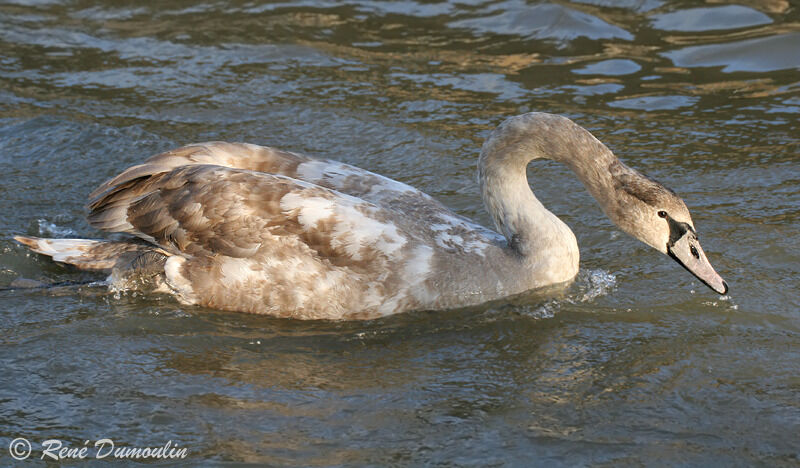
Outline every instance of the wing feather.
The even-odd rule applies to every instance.
[[[219,220],[242,217],[241,209],[250,198],[258,201],[261,211],[270,206],[274,213],[280,198],[271,200],[256,188],[236,181],[239,176],[226,178],[227,182],[217,181],[208,187],[195,183],[189,188],[184,186],[194,179],[178,175],[192,168],[211,166],[242,170],[251,175],[260,174],[262,182],[269,179],[273,190],[286,184],[270,177],[310,184],[320,190],[326,189],[389,212],[394,223],[405,225],[406,232],[421,238],[433,238],[437,246],[449,252],[472,251],[480,252],[489,243],[503,241],[499,235],[452,212],[432,197],[408,185],[350,165],[331,160],[311,158],[303,155],[250,144],[217,142],[190,145],[153,156],[142,165],[131,167],[95,190],[89,197],[90,223],[99,229],[115,232],[128,232],[152,242],[157,238],[175,244],[173,248],[193,254],[203,253],[199,249],[205,238],[199,232],[213,232],[212,226]],[[332,226],[321,226],[319,232],[301,229],[304,220],[314,213],[313,209],[301,210],[302,218],[288,224],[282,216],[273,216],[262,219],[262,228],[279,229],[305,236],[316,248],[324,250],[320,232],[333,232]],[[252,250],[257,242],[234,247],[241,255]],[[131,221],[128,211],[135,204],[139,229]],[[169,192],[169,206],[157,207],[164,203],[156,193]],[[169,217],[179,220],[179,226],[174,226],[165,220]],[[216,248],[229,248],[225,243],[215,239]],[[286,195],[278,189],[277,194]],[[200,176],[192,172],[195,179]]]
[[[265,242],[274,241],[275,237],[291,237],[314,250],[318,256],[339,264],[343,260],[361,262],[370,256],[393,253],[392,242],[399,244],[403,234],[400,229],[387,221],[388,217],[381,209],[367,202],[324,188],[283,176],[210,165],[182,166],[155,176],[127,181],[92,202],[88,222],[99,229],[129,233],[156,244],[170,252],[199,256],[223,255],[236,258],[252,257]],[[360,229],[348,229],[356,224]]]
[[[152,156],[142,164],[131,167],[100,186],[89,195],[90,200],[103,197],[107,192],[112,191],[119,186],[143,177],[151,177],[157,174],[165,173],[182,166],[201,165],[214,165],[277,174],[288,174],[301,163],[312,159],[306,156],[251,144],[219,142],[209,142],[189,145]]]
[[[152,156],[142,164],[130,168],[103,184],[90,194],[90,207],[94,200],[106,198],[109,193],[118,192],[116,188],[130,184],[139,185],[142,178],[152,178],[180,167],[199,165],[213,165],[287,176],[356,197],[386,208],[392,208],[399,204],[413,203],[428,208],[431,213],[449,211],[432,197],[408,185],[351,165],[332,160],[312,158],[304,155],[246,143],[208,142],[185,146],[174,150]]]

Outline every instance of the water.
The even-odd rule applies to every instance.
[[[44,439],[59,439],[71,447],[105,438],[130,447],[160,446],[170,440],[187,449],[189,464],[211,463],[321,466],[460,465],[595,465],[796,466],[800,461],[800,157],[800,7],[791,1],[677,2],[651,0],[526,3],[518,0],[445,2],[110,2],[13,0],[0,5],[0,288],[22,279],[57,285],[51,288],[0,291],[0,465],[14,464],[4,448],[16,436],[31,439],[38,460]],[[732,288],[728,296],[718,297],[672,261],[616,230],[565,167],[544,162],[530,169],[531,183],[539,196],[575,230],[581,246],[582,274],[567,291],[555,296],[532,294],[504,303],[445,313],[413,313],[365,323],[300,322],[182,307],[170,298],[108,293],[103,287],[75,284],[103,278],[61,267],[14,244],[11,235],[98,236],[83,220],[85,197],[100,182],[154,153],[190,142],[212,140],[248,141],[345,161],[417,186],[463,214],[488,225],[474,182],[474,164],[483,137],[506,116],[534,110],[566,114],[590,130],[629,164],[668,184],[686,199],[710,260]]]

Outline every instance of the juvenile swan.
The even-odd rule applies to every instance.
[[[102,231],[133,234],[130,240],[47,239],[16,236],[17,241],[59,262],[110,273],[112,281],[173,294],[180,302],[221,309],[304,319],[368,319],[411,310],[436,310],[476,304],[573,279],[579,270],[579,249],[571,229],[541,204],[528,185],[525,167],[533,160],[543,158],[563,162],[575,173],[607,215],[621,229],[677,261],[717,293],[726,294],[728,286],[713,269],[700,246],[688,209],[674,192],[620,162],[609,149],[586,130],[565,117],[542,113],[529,113],[507,119],[487,138],[478,161],[478,179],[484,203],[500,234],[456,214],[426,194],[407,185],[347,164],[248,144],[215,142],[191,145],[151,157],[144,164],[131,167],[90,193],[88,222]]]

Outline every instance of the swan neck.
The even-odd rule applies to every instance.
[[[497,224],[503,224],[502,218],[515,200],[526,202],[516,204],[515,208],[529,210],[537,217],[543,216],[542,211],[548,212],[531,192],[526,175],[526,169],[531,160],[546,159],[560,162],[568,166],[598,202],[605,213],[617,224],[617,198],[611,169],[628,169],[613,154],[609,149],[589,132],[565,117],[551,114],[531,113],[510,118],[495,129],[484,144],[479,161],[479,177],[485,205]],[[506,198],[506,203],[498,203],[497,198]]]
[[[517,252],[537,269],[551,274],[553,282],[568,280],[577,273],[579,256],[577,242],[574,235],[567,225],[552,213],[536,198],[529,185],[526,168],[534,159],[550,159],[559,161],[569,166],[593,194],[602,192],[601,183],[596,184],[593,179],[598,172],[590,162],[615,159],[607,149],[589,133],[565,118],[548,114],[525,114],[508,120],[494,130],[482,148],[478,166],[479,182],[485,206],[492,217],[498,230],[506,237],[509,248]],[[590,155],[576,150],[589,148]]]

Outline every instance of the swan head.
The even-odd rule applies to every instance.
[[[610,167],[617,195],[616,211],[609,216],[625,231],[659,251],[669,256],[713,290],[720,294],[726,294],[728,290],[727,284],[711,265],[702,248],[688,209],[682,199],[676,194],[656,181],[616,161],[617,167]]]

